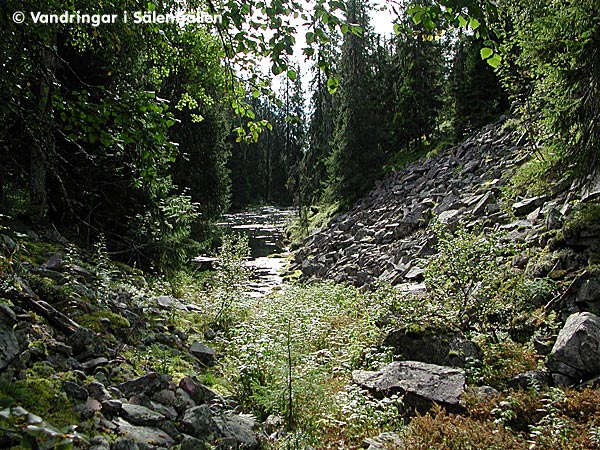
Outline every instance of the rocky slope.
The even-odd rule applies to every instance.
[[[435,234],[430,226],[434,220],[454,229],[459,225],[470,229],[479,225],[489,230],[500,230],[509,240],[518,241],[542,249],[548,245],[549,231],[561,230],[575,203],[594,202],[598,194],[598,186],[589,188],[563,179],[542,195],[508,199],[504,195],[511,171],[526,162],[532,155],[525,152],[520,142],[523,138],[520,133],[507,127],[506,119],[486,127],[463,143],[429,159],[422,159],[388,176],[348,212],[336,217],[324,228],[313,232],[296,253],[292,270],[301,270],[303,280],[325,278],[373,289],[379,282],[386,282],[408,291],[422,290],[423,271],[430,257],[435,254]],[[558,243],[554,240],[549,244],[577,250],[584,260],[597,248],[598,227],[573,232]],[[575,269],[586,265],[563,257],[552,269]]]
[[[210,342],[216,334],[199,321],[207,314],[187,296],[156,295],[139,271],[110,262],[103,254],[92,255],[70,244],[55,231],[20,229],[12,223],[10,228],[0,230],[0,448],[82,448],[96,450],[126,450],[172,448],[195,450],[207,448],[259,448],[254,418],[234,411],[237,405],[198,380],[214,362],[215,352]]]

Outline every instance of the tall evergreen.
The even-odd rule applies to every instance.
[[[363,33],[347,33],[344,38],[339,69],[340,80],[339,107],[335,116],[332,151],[328,162],[329,178],[329,192],[332,199],[337,200],[344,206],[349,206],[369,189],[379,174],[384,160],[382,149],[378,144],[378,124],[373,110],[377,108],[374,101],[376,97],[374,89],[372,63],[369,53],[369,47],[371,43],[369,30],[368,5],[365,0],[348,0],[347,9],[348,21],[359,25],[364,29]]]
[[[508,99],[492,67],[483,60],[480,53],[483,46],[482,41],[472,36],[462,35],[457,42],[457,46],[452,66],[449,85],[450,115],[455,140],[458,141],[471,132],[492,121],[501,113],[508,108]]]

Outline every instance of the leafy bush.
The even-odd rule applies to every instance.
[[[443,322],[450,323],[463,330],[476,329],[482,330],[507,324],[516,313],[524,308],[522,284],[505,283],[512,278],[508,270],[508,262],[507,257],[515,252],[514,245],[503,241],[499,233],[480,233],[460,228],[452,235],[438,224],[435,229],[438,237],[438,256],[431,259],[425,273],[425,281],[430,295]]]

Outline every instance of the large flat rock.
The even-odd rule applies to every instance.
[[[413,361],[402,361],[389,364],[379,371],[368,371],[358,370],[353,372],[353,379],[355,383],[372,391],[375,395],[388,396],[395,394],[400,394],[404,396],[404,404],[407,410],[415,410],[423,414],[435,403],[452,412],[461,412],[460,400],[465,390],[465,376],[464,371],[460,369]]]

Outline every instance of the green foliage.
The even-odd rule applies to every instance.
[[[449,91],[450,99],[450,119],[452,123],[454,138],[457,142],[479,128],[491,122],[501,113],[508,108],[507,95],[503,92],[498,78],[490,66],[481,59],[485,54],[489,56],[494,50],[482,46],[482,42],[471,36],[461,36],[458,41],[450,75]]]
[[[244,235],[238,234],[224,235],[222,244],[219,252],[217,270],[208,282],[208,296],[213,308],[210,321],[211,325],[225,329],[229,327],[232,321],[238,318],[244,304],[245,291],[249,280],[249,271],[245,264],[245,260],[249,254],[248,238]]]
[[[467,371],[469,382],[478,385],[488,385],[498,389],[506,389],[508,381],[517,375],[524,372],[537,369],[539,357],[530,343],[522,344],[516,343],[509,337],[507,333],[499,333],[495,337],[487,336],[482,334],[475,336],[474,340],[482,350],[483,356],[481,361],[473,361]]]
[[[520,294],[520,284],[508,284],[506,292],[499,288],[508,276],[508,258],[515,250],[509,242],[502,242],[500,234],[488,232],[480,233],[460,228],[452,234],[437,225],[437,257],[431,259],[425,273],[425,282],[432,298],[438,305],[440,313],[448,322],[464,330],[506,326],[511,317],[523,308],[524,299]]]
[[[303,444],[314,444],[324,438],[320,434],[332,432],[334,427],[341,428],[340,434],[343,439],[357,439],[378,428],[389,418],[388,411],[387,406],[362,398],[355,392],[342,393],[341,389],[353,369],[361,366],[365,348],[377,345],[381,338],[381,331],[375,325],[370,313],[380,306],[353,288],[328,283],[303,287],[290,286],[256,305],[247,319],[232,329],[223,369],[235,388],[236,397],[243,405],[256,411],[263,417],[274,413],[286,418],[288,428],[298,440],[301,435]],[[342,406],[346,412],[352,409],[356,416],[343,423],[345,414],[341,413]]]

